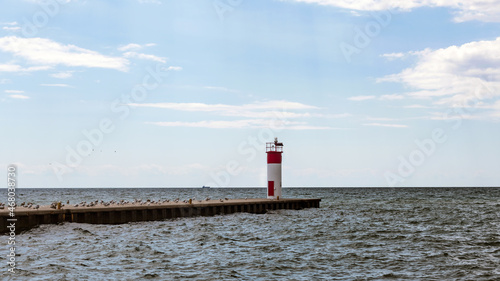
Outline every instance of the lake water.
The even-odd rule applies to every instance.
[[[1,279],[8,280],[218,280],[475,280],[500,280],[500,188],[295,188],[283,190],[283,196],[291,198],[322,198],[321,208],[315,209],[270,211],[265,214],[241,213],[208,217],[198,217],[117,225],[97,225],[70,223],[59,225],[44,225],[16,236],[18,270],[15,276],[7,272],[7,239],[3,239],[0,248],[4,269]],[[261,198],[265,196],[265,188],[165,189],[136,188],[127,189],[19,189],[18,202],[29,201],[43,205],[56,201],[76,203],[95,200],[171,199],[178,198]]]

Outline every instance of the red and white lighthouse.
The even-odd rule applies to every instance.
[[[275,138],[274,142],[270,142],[266,143],[267,163],[267,176],[268,182],[267,195],[268,199],[278,199],[282,197],[282,168],[281,168],[283,148],[283,143],[279,143],[277,138]]]

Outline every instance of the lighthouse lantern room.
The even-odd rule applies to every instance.
[[[278,199],[282,197],[282,168],[281,168],[283,148],[283,143],[278,142],[278,138],[275,138],[274,142],[266,142],[267,164],[267,177],[268,181],[267,194],[268,199]]]

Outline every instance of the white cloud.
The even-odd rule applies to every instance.
[[[1,29],[8,31],[12,31],[16,32],[21,30],[21,27],[17,26],[5,26]]]
[[[127,52],[122,55],[127,58],[135,58],[149,60],[155,61],[163,63],[166,63],[166,58],[160,57],[153,55],[146,54],[134,52]]]
[[[124,52],[123,56],[127,58],[133,58],[149,60],[165,63],[167,59],[167,58],[157,56],[148,54],[140,53],[136,52],[144,48],[149,47],[156,46],[156,44],[154,43],[142,44],[144,45],[134,43],[130,43],[130,44],[125,45],[118,48],[119,51]]]
[[[138,0],[139,3],[144,4],[161,4],[161,1],[157,0]]]
[[[142,46],[138,44],[133,43],[123,46],[119,47],[118,50],[123,52],[131,50],[137,50],[142,49]]]
[[[211,121],[187,122],[174,121],[168,122],[150,122],[148,123],[160,126],[175,127],[186,127],[209,128],[215,128],[219,129],[224,128],[235,128],[262,127],[266,120],[250,119],[245,120],[221,121]]]
[[[403,106],[403,108],[416,109],[425,109],[432,108],[432,107],[419,104],[413,104],[411,105]]]
[[[317,107],[296,102],[282,101],[284,100],[279,101],[273,100],[275,101],[257,102],[249,104],[241,105],[216,104],[194,103],[141,103],[143,104],[133,103],[129,104],[130,106],[143,107],[149,107],[169,109],[196,112],[214,112],[226,116],[239,116],[247,112],[254,112],[256,111],[265,112],[270,109],[273,112],[278,112],[286,110],[318,109]],[[267,110],[265,111],[259,111],[261,110]]]
[[[54,87],[73,87],[67,84],[40,84],[41,86]]]
[[[389,81],[402,83],[414,90],[407,93],[408,96],[415,98],[426,99],[435,105],[450,107],[470,107],[470,103],[475,104],[479,102],[491,103],[500,96],[500,37],[495,40],[489,41],[479,41],[467,43],[460,46],[452,46],[436,50],[427,49],[417,53],[418,59],[415,65],[398,73],[381,78],[379,82]]]
[[[9,95],[10,98],[17,99],[29,99],[29,97],[24,95],[16,94],[12,94],[14,95]]]
[[[167,69],[167,71],[178,71],[182,70],[182,67],[176,66],[169,66]]]
[[[48,67],[58,65],[114,69],[127,72],[129,61],[123,58],[106,56],[94,51],[89,50],[72,45],[64,45],[49,39],[39,38],[22,38],[14,36],[0,37],[0,50],[11,53],[16,57],[23,58],[32,64],[42,65],[44,67]]]
[[[372,95],[365,95],[349,97],[348,100],[355,101],[362,101],[378,99],[379,100],[399,100],[404,99],[404,95],[398,94],[389,94],[387,95],[383,95],[379,97]]]
[[[0,72],[25,72],[40,71],[47,70],[53,68],[50,66],[33,66],[25,68],[19,65],[15,64],[0,64]]]
[[[16,21],[12,22],[8,22],[0,23],[0,25],[3,25],[2,30],[11,31],[12,31],[16,32],[21,30],[21,28]]]
[[[383,100],[399,100],[404,99],[404,95],[396,94],[393,94],[389,95],[383,95],[378,99]]]
[[[11,83],[11,80],[9,79],[7,79],[3,78],[5,79],[0,79],[0,84],[4,84]]]
[[[211,86],[204,86],[203,88],[208,90],[212,90],[226,92],[234,93],[238,93],[239,91],[231,89],[225,87]]]
[[[151,124],[162,126],[175,127],[226,128],[260,128],[274,126],[285,126],[286,129],[304,130],[313,129],[333,129],[335,128],[324,126],[312,126],[303,121],[291,121],[291,119],[318,118],[343,118],[351,116],[350,114],[324,114],[313,112],[307,112],[309,110],[317,110],[320,108],[296,102],[282,101],[275,101],[257,102],[241,105],[217,104],[195,103],[149,103],[141,104],[133,103],[127,105],[138,107],[158,108],[190,112],[203,112],[226,117],[230,117],[247,118],[238,120],[221,120],[190,122],[175,121],[163,122],[152,122]],[[306,112],[293,112],[298,110]]]
[[[490,22],[500,22],[500,6],[497,0],[470,0],[466,1],[450,0],[422,0],[418,1],[398,0],[365,0],[361,1],[345,0],[287,0],[290,1],[301,2],[332,6],[351,10],[362,11],[377,11],[392,10],[409,11],[416,8],[425,7],[442,7],[452,9],[455,15],[454,20],[460,22],[475,20]]]
[[[143,45],[138,44],[134,43],[130,43],[130,44],[125,45],[118,48],[118,50],[123,52],[130,51],[137,51],[142,49],[146,47],[150,47],[155,46],[157,45],[154,43],[143,44]]]
[[[295,130],[320,130],[335,129],[335,128],[323,126],[313,126],[305,124],[302,122],[297,122],[261,119],[245,119],[241,120],[233,120],[229,121],[215,120],[207,120],[195,122],[182,122],[178,121],[162,122],[147,122],[147,124],[151,124],[160,126],[171,127],[184,127],[199,128],[222,129],[235,129],[258,128],[265,128],[274,127],[282,129]]]
[[[349,97],[348,100],[355,101],[362,101],[374,99],[376,98],[376,96],[370,95],[360,95],[362,96],[357,96]]]
[[[378,123],[365,123],[364,126],[374,126],[383,127],[400,128],[405,128],[409,127],[407,125],[397,124]]]
[[[50,76],[55,78],[64,79],[71,78],[73,74],[73,72],[71,71],[68,71],[64,72],[60,72],[52,74]]]
[[[365,119],[372,121],[392,121],[397,120],[393,118],[379,117],[368,117]]]
[[[400,59],[404,57],[406,55],[403,53],[390,53],[386,54],[382,54],[381,57],[383,57],[389,60],[391,60]]]
[[[18,94],[24,93],[24,91],[20,90],[6,90],[3,92],[7,93]]]

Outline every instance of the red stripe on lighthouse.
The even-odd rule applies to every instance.
[[[275,163],[281,164],[282,162],[282,153],[280,152],[267,152],[267,162],[268,164]]]

